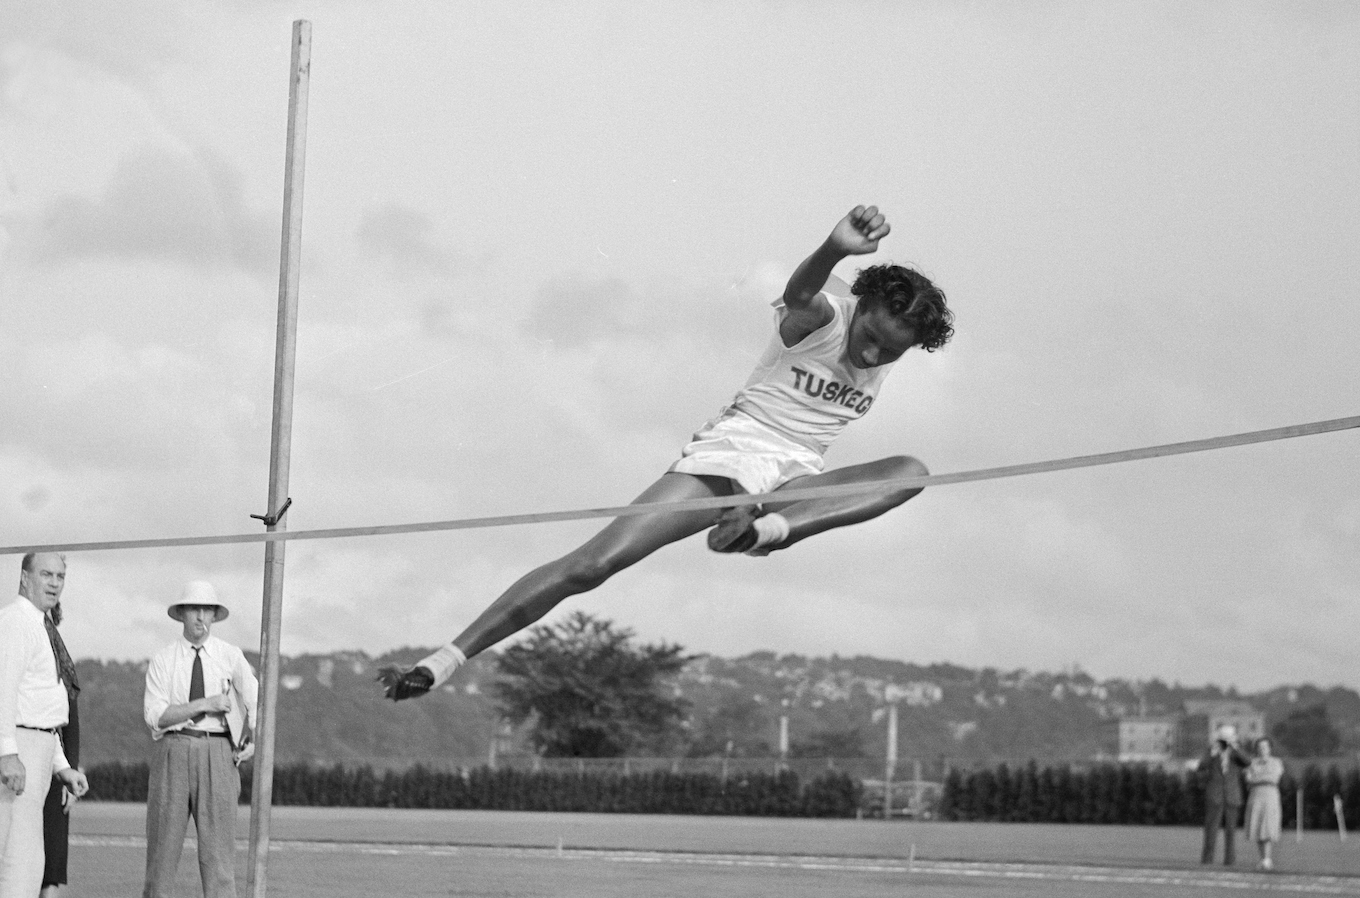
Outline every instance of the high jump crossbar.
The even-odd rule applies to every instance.
[[[33,552],[69,552],[214,545],[377,536],[472,529],[725,508],[744,505],[838,497],[982,481],[1092,467],[1255,444],[1360,428],[1360,415],[1182,442],[985,469],[832,485],[785,489],[773,492],[549,512],[528,513],[401,524],[222,535],[0,547],[0,556]]]

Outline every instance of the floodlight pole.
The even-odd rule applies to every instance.
[[[310,63],[311,23],[303,19],[293,23],[284,192],[269,491],[266,515],[259,517],[270,531],[287,529],[283,517],[289,502],[288,495],[302,217],[307,103]],[[284,575],[285,541],[266,542],[260,654],[261,676],[255,736],[256,749],[252,793],[247,892],[253,898],[262,898],[266,894],[269,829],[274,767],[275,729]]]

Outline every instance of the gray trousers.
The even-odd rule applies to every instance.
[[[196,738],[169,733],[158,742],[150,773],[147,813],[147,862],[143,898],[171,898],[190,816],[194,819],[197,833],[200,877],[205,898],[235,898],[234,851],[236,809],[240,791],[240,775],[233,761],[230,741],[225,738]]]
[[[1208,864],[1213,862],[1218,831],[1221,827],[1224,834],[1224,865],[1235,865],[1235,835],[1238,815],[1241,811],[1241,804],[1228,804],[1210,799],[1206,801],[1206,814],[1204,826],[1201,863]]]

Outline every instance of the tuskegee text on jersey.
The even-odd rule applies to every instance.
[[[874,397],[857,389],[851,384],[843,384],[792,365],[790,370],[794,376],[794,390],[800,390],[810,397],[823,399],[854,410],[857,415],[862,416],[867,412],[873,403]]]

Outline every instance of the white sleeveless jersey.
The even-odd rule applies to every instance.
[[[892,367],[891,363],[864,370],[850,364],[847,353],[849,330],[858,298],[822,293],[834,312],[833,319],[792,347],[785,347],[778,326],[786,313],[782,299],[775,301],[776,332],[745,387],[737,394],[731,406],[822,455],[849,421],[862,417],[871,407],[881,383]]]

